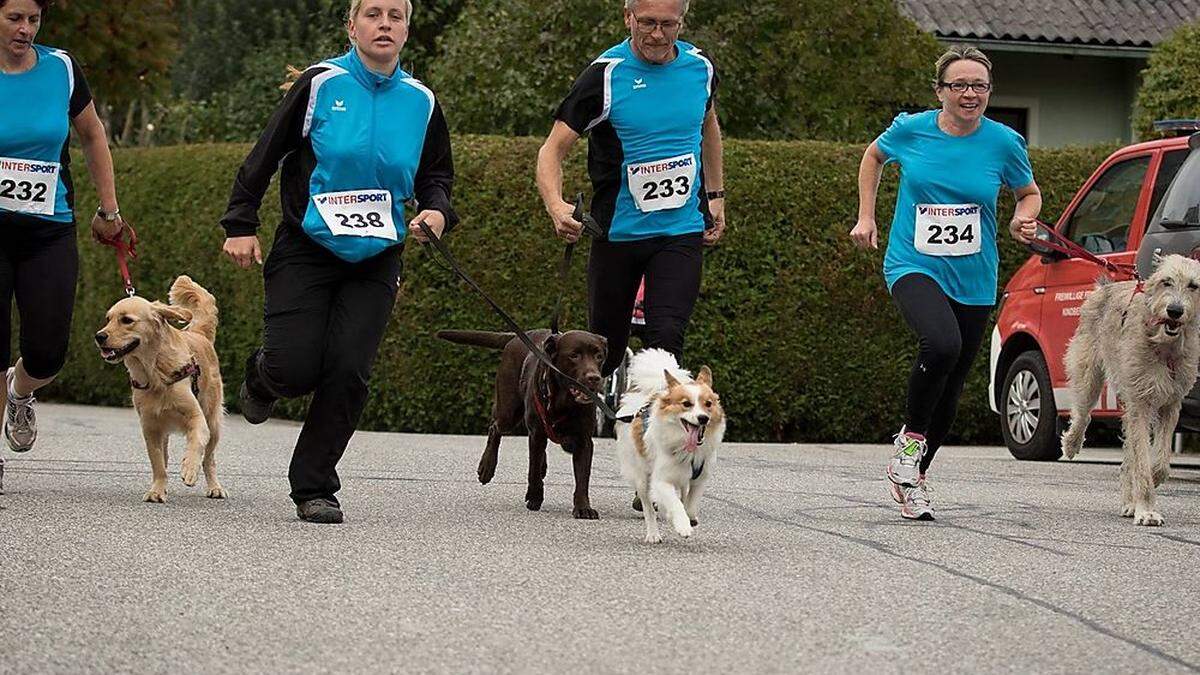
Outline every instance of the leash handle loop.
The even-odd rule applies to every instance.
[[[137,259],[136,245],[138,240],[135,229],[126,221],[122,220],[122,227],[112,239],[97,237],[98,242],[114,249],[120,274],[124,283],[126,295],[132,298],[136,293],[128,265],[128,261]]]

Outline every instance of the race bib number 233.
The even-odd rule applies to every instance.
[[[679,208],[687,204],[693,192],[696,175],[696,162],[694,154],[689,154],[648,162],[628,165],[627,170],[628,187],[639,212],[649,212]]]

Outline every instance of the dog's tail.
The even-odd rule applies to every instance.
[[[629,389],[649,394],[658,391],[664,390],[667,386],[664,371],[670,371],[674,377],[683,382],[690,382],[692,378],[690,373],[679,366],[675,358],[671,353],[661,349],[651,348],[639,352],[631,359],[628,369]]]
[[[186,275],[181,275],[175,280],[170,289],[168,297],[171,304],[190,310],[193,316],[187,330],[200,333],[210,341],[215,341],[218,322],[218,310],[216,301],[213,295]]]
[[[436,333],[438,338],[454,343],[496,349],[503,349],[512,339],[516,338],[516,334],[511,332],[506,333],[468,330],[441,330]]]

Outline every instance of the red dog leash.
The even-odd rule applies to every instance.
[[[136,247],[137,243],[137,234],[133,227],[127,222],[123,222],[121,229],[114,238],[108,239],[97,237],[98,242],[114,248],[120,273],[124,282],[126,295],[132,298],[136,292],[128,266],[128,261],[137,259]],[[128,232],[128,242],[123,236]]]
[[[1118,263],[1103,259],[1061,234],[1052,226],[1040,220],[1035,219],[1034,223],[1049,235],[1049,239],[1037,239],[1038,244],[1071,258],[1081,259],[1092,263],[1098,266],[1114,281],[1136,281],[1135,285],[1129,301],[1130,307],[1135,296],[1144,291],[1144,282],[1137,270],[1135,264],[1127,263]]]
[[[1136,265],[1128,263],[1117,263],[1103,259],[1061,234],[1052,226],[1040,220],[1034,220],[1035,224],[1044,230],[1051,238],[1038,240],[1038,244],[1072,258],[1083,259],[1100,267],[1115,281],[1137,280],[1137,291],[1142,290],[1143,281],[1137,271]]]

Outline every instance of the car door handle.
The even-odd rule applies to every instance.
[[[1038,295],[1042,295],[1046,293],[1046,288],[1044,287],[1037,287],[1033,288],[1033,293]]]

